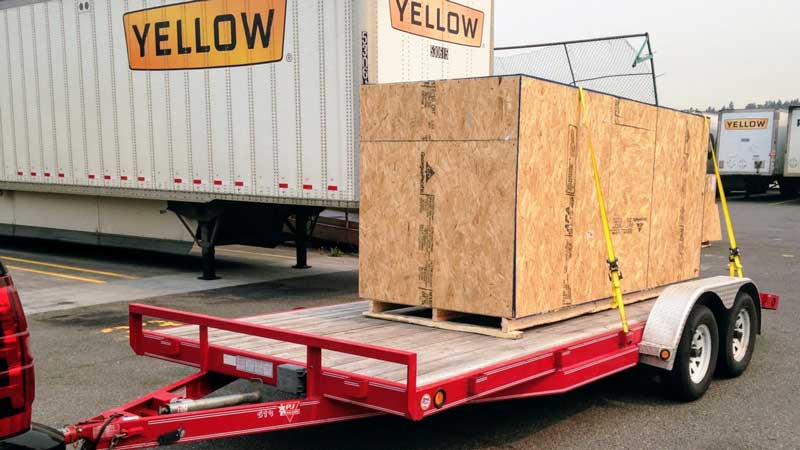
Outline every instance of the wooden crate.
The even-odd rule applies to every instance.
[[[716,202],[717,182],[715,175],[707,175],[705,196],[704,199],[704,213],[702,241],[703,245],[708,245],[713,242],[722,240],[722,234],[719,208]]]
[[[577,315],[588,311],[586,306],[610,295],[605,250],[586,140],[590,132],[597,151],[613,234],[623,272],[625,293],[638,292],[699,276],[704,193],[707,128],[702,117],[595,93],[588,93],[589,118],[583,119],[576,88],[531,78],[516,76],[415,83],[363,86],[361,96],[360,296],[376,302],[378,311],[390,304],[432,307],[434,319],[455,312],[483,315],[509,320],[568,310]]]

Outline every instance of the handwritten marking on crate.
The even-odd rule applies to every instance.
[[[564,214],[564,232],[566,238],[564,242],[564,273],[570,273],[573,255],[574,237],[574,220],[576,200],[576,180],[575,176],[577,161],[578,146],[577,142],[578,128],[574,125],[569,125],[569,151],[565,194],[567,198],[567,204]],[[562,285],[562,305],[567,306],[572,304],[572,288],[569,279],[564,279]]]
[[[426,153],[422,151],[420,165],[420,212],[424,221],[419,225],[418,244],[418,251],[422,253],[423,257],[423,261],[419,269],[419,280],[421,284],[419,287],[420,303],[425,306],[431,307],[433,303],[433,284],[434,262],[433,254],[434,244],[435,196],[426,193],[425,190],[428,183],[435,174],[435,172],[431,167],[426,159]]]

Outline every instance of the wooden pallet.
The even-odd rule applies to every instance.
[[[565,308],[551,312],[514,319],[492,317],[445,310],[437,308],[428,308],[376,301],[370,301],[370,308],[363,316],[373,318],[448,330],[471,333],[506,339],[519,339],[523,336],[524,330],[540,326],[559,322],[584,315],[597,313],[611,309],[611,299],[607,298]],[[625,295],[624,300],[627,305],[657,298],[666,287],[660,287]]]
[[[619,320],[615,310],[589,315],[568,321],[527,330],[520,339],[499,339],[481,335],[413,325],[364,317],[369,308],[367,301],[353,303],[288,311],[238,319],[245,322],[382,347],[387,347],[417,354],[417,384],[421,386],[443,382],[455,376],[473,372],[537,353],[567,345],[606,333],[618,326]],[[300,362],[306,362],[307,350],[306,346],[219,330],[210,329],[208,333],[211,344],[238,352],[245,352]],[[369,377],[375,377],[402,384],[406,382],[407,368],[403,365],[347,354],[323,351],[325,368],[349,372]],[[627,309],[631,327],[646,320],[654,302],[641,302]],[[198,337],[198,326],[182,326],[158,331],[168,336],[196,341]]]

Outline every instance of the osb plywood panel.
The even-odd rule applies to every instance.
[[[719,208],[716,201],[717,181],[715,175],[707,175],[705,196],[704,199],[704,211],[702,243],[707,243],[722,240],[721,220],[720,219]]]
[[[361,141],[415,141],[516,140],[519,98],[520,76],[432,82],[376,85],[363,86],[361,90]]]
[[[703,213],[706,179],[705,175],[708,132],[705,120],[700,117],[660,108],[658,115],[658,123],[653,193],[667,193],[667,195],[656,195],[653,199],[652,229],[650,243],[650,268],[647,284],[655,286],[673,283],[699,276]]]
[[[516,317],[547,312],[608,296],[609,291],[606,263],[607,258],[588,148],[589,132],[594,143],[599,163],[614,242],[625,276],[624,288],[627,293],[647,289],[647,273],[650,201],[652,186],[651,176],[655,147],[656,108],[599,94],[587,93],[588,116],[583,121],[576,89],[532,79],[523,79],[521,112],[519,196],[517,226],[517,270]]]
[[[512,314],[514,263],[514,210],[517,146],[516,140],[519,97],[519,77],[425,83],[367,86],[362,89],[362,126],[360,247],[360,294],[362,298],[391,303],[426,306],[508,317]]]
[[[543,303],[540,293],[546,293],[559,303],[567,303],[572,300],[570,277],[575,249],[574,240],[574,223],[576,180],[578,173],[578,104],[575,90],[565,86],[551,83],[536,83],[524,78],[521,100],[521,117],[518,191],[516,293],[518,313],[527,314]]]
[[[362,298],[411,305],[418,305],[418,271],[421,262],[417,252],[420,222],[419,183],[419,164],[421,151],[417,142],[400,143],[362,142],[360,167],[361,185],[359,235],[359,290]]]
[[[571,267],[572,305],[607,296],[610,289],[607,274],[607,258],[588,148],[590,136],[595,147],[611,230],[617,254],[625,279],[623,283],[624,293],[646,289],[647,254],[652,187],[651,181],[654,147],[655,114],[648,114],[644,105],[626,101],[622,102],[610,96],[589,93],[587,100],[589,108],[588,116],[581,119],[583,123],[579,128],[579,168],[577,175],[575,222],[574,257]],[[637,126],[624,125],[631,122]]]
[[[428,202],[433,220],[420,229],[433,236],[430,266],[421,267],[420,274],[432,272],[431,284],[432,306],[441,309],[509,318],[513,313],[512,307],[514,266],[515,191],[517,155],[517,142],[501,142],[426,143],[422,145],[426,163],[435,173],[426,184],[420,202]]]

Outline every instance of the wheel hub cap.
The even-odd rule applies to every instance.
[[[710,365],[711,347],[712,343],[710,330],[707,325],[701,324],[696,329],[692,339],[689,362],[689,373],[691,381],[696,384],[702,382],[708,372]]]
[[[732,353],[734,360],[738,362],[742,361],[747,353],[749,346],[751,327],[751,321],[749,312],[745,309],[742,309],[738,314],[735,321],[734,326],[733,338],[731,343],[732,347]]]

